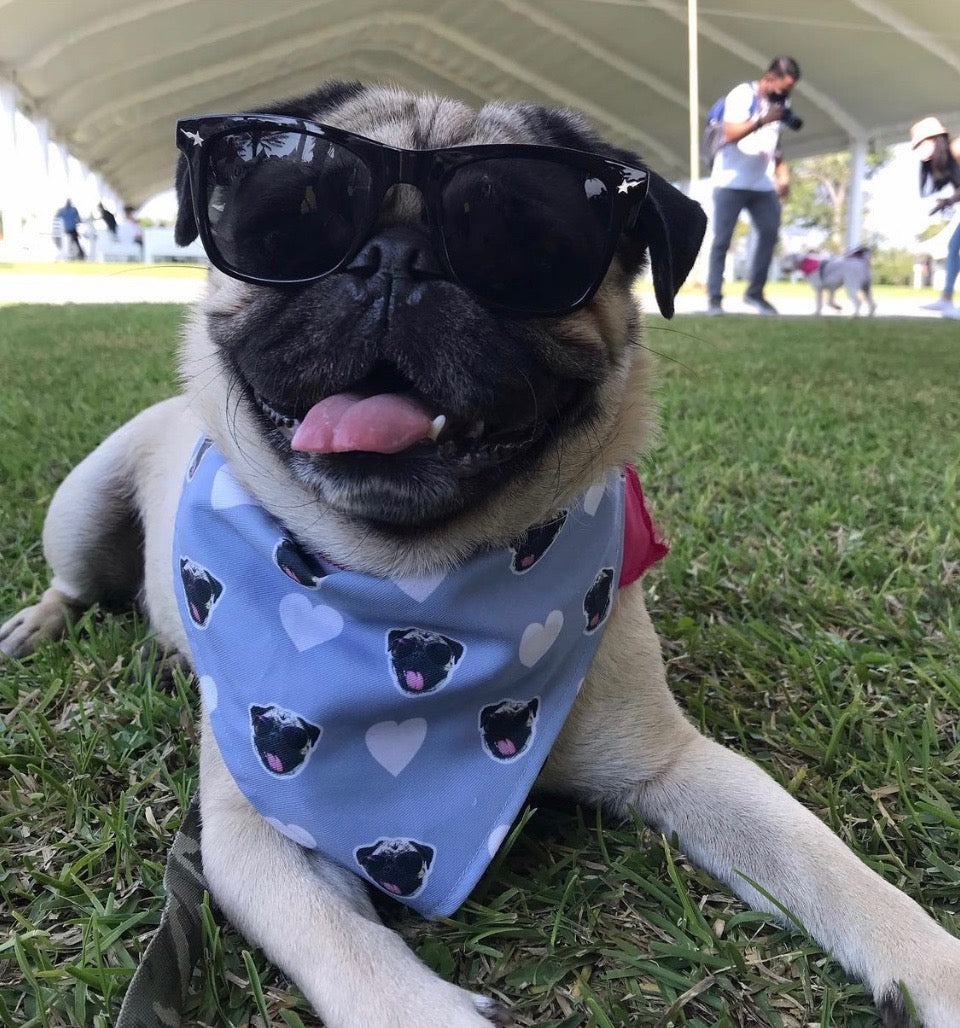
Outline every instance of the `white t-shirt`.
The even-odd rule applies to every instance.
[[[775,190],[774,172],[781,122],[775,121],[758,128],[736,143],[728,143],[720,149],[714,161],[711,178],[712,186],[719,187],[763,191]],[[747,121],[751,116],[751,109],[758,86],[758,82],[747,82],[737,86],[725,97],[724,122],[737,123]],[[761,97],[755,113],[762,115],[770,108],[769,102]]]
[[[129,244],[141,241],[142,237],[142,228],[136,221],[125,218],[118,223],[116,239],[123,244]]]

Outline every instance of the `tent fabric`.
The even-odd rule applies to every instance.
[[[189,114],[238,111],[288,95],[306,92],[328,77],[384,82],[456,96],[476,106],[491,98],[524,99],[579,108],[613,141],[638,152],[663,175],[680,179],[688,174],[687,0],[273,0],[269,3],[228,3],[223,0],[0,0],[0,79],[15,85],[23,112],[46,122],[50,134],[129,201],[140,202],[171,184],[174,164],[174,119]],[[906,139],[910,123],[932,113],[960,132],[960,34],[954,0],[805,0],[803,5],[746,0],[700,2],[700,122],[714,100],[738,82],[757,77],[775,55],[787,53],[799,60],[804,76],[794,96],[794,109],[806,122],[800,133],[784,132],[787,159],[846,148],[852,139],[884,145]]]

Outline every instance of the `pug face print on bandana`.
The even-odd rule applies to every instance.
[[[619,583],[624,585],[624,529],[647,531],[642,567],[663,556],[645,511],[630,515],[639,487],[632,469],[610,475],[569,507],[508,546],[482,552],[447,574],[393,580],[347,570],[305,550],[238,485],[220,452],[205,439],[198,445],[185,474],[174,539],[172,573],[204,700],[221,753],[239,788],[264,818],[299,845],[316,849],[429,918],[453,913],[469,895],[509,830],[566,719],[603,633]]]

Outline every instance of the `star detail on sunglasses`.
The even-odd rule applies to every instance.
[[[643,180],[641,178],[636,180],[623,180],[618,187],[618,192],[622,194],[626,194],[633,188],[641,184]]]
[[[192,132],[182,128],[181,130],[185,136],[193,141],[194,146],[198,146],[202,144],[203,140],[199,132]]]

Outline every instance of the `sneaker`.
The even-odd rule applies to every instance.
[[[942,317],[954,320],[960,320],[960,307],[951,306],[949,309],[943,309],[941,312]]]
[[[744,302],[755,309],[758,314],[769,316],[774,316],[778,315],[777,309],[764,298],[760,297],[744,296]]]
[[[725,314],[723,312],[721,300],[717,299],[710,299],[706,313],[709,316],[717,316]]]
[[[942,297],[934,301],[922,305],[921,309],[942,313],[955,310],[953,302]]]

